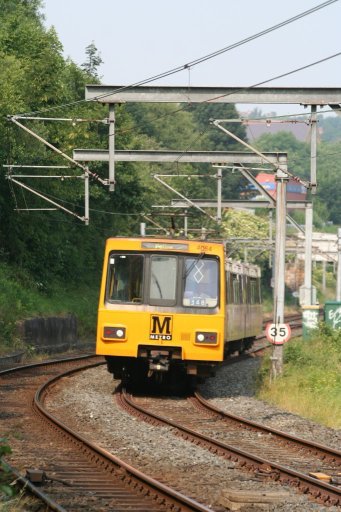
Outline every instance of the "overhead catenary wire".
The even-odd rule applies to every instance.
[[[306,69],[311,66],[316,65],[341,55],[341,51],[337,53],[319,60],[309,64],[288,72],[266,80],[250,86],[251,89],[277,79],[278,78],[286,76],[302,70],[302,69]],[[182,156],[184,156],[189,150],[190,146],[189,145],[178,158],[177,163],[181,160]],[[218,98],[216,97],[211,99],[203,101],[202,103],[208,103]],[[196,139],[202,137],[206,130],[200,133]],[[187,108],[187,105],[182,109],[178,109],[177,111],[183,110],[185,108]],[[219,96],[219,98],[225,96],[232,93],[229,93],[225,95]],[[17,116],[13,116],[14,118]]]
[[[295,69],[289,71],[268,79],[262,81],[247,87],[243,87],[239,88],[235,91],[221,95],[213,97],[198,103],[199,105],[205,104],[209,104],[220,98],[224,97],[241,92],[247,89],[257,88],[258,86],[266,84],[276,80],[296,73],[327,61],[337,57],[341,55],[341,51],[323,58]],[[161,119],[165,117],[174,115],[178,113],[187,109],[188,105],[186,104],[185,106],[181,107],[171,112],[163,114],[159,117],[152,118],[154,120]],[[115,130],[116,135],[120,133],[125,133],[129,131],[136,130],[136,125],[134,127],[126,129],[120,130]],[[279,116],[271,117],[271,119],[287,117],[291,117],[296,114],[290,116]],[[330,109],[331,112],[338,110],[339,109]],[[307,116],[305,112],[304,114],[297,114]],[[147,126],[144,123],[142,126]],[[139,128],[141,125],[137,126]]]
[[[249,87],[251,88],[258,86],[294,73],[302,70],[314,65],[319,64],[325,61],[333,58],[340,55],[341,52],[330,56],[310,64],[304,66],[297,69],[270,79],[259,83]],[[233,49],[234,45],[230,46],[232,47],[222,49],[217,52],[208,55],[191,63],[190,62],[190,66],[199,64],[205,60],[212,58],[229,49]],[[309,14],[314,11],[326,6],[339,0],[333,0],[325,3],[315,8],[308,11],[305,11],[305,15]],[[304,13],[295,17],[290,20],[294,21],[302,17]],[[221,96],[207,100],[202,103],[208,103]],[[244,40],[238,43],[238,45],[243,44],[249,40],[253,40],[248,38],[248,40]],[[122,90],[133,86],[128,86],[118,89]],[[284,22],[277,27],[282,26],[288,22]],[[267,31],[263,31],[260,35],[264,35]],[[183,153],[184,155],[189,149],[187,148]],[[84,102],[89,100],[81,100]],[[184,69],[187,67],[189,66],[187,64]],[[178,159],[179,160],[181,159],[181,155]],[[203,135],[202,132],[199,137]],[[139,85],[138,83],[133,85]],[[178,109],[179,111],[184,109]],[[105,96],[104,94],[100,97]],[[275,28],[272,28],[273,31]],[[270,28],[268,31],[271,31]]]
[[[34,115],[67,107],[100,99],[113,94],[118,94],[118,93],[131,88],[147,84],[152,82],[172,75],[196,66],[252,41],[270,33],[294,22],[327,7],[332,4],[337,2],[340,0],[328,0],[281,22],[261,31],[213,52],[176,67],[169,70],[139,81],[129,85],[117,88],[109,93],[105,93],[96,97],[97,98],[79,100],[35,111],[18,114],[16,115],[25,116]]]

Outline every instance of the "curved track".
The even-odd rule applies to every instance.
[[[84,510],[91,511],[111,510],[158,511],[171,510],[175,512],[198,511],[207,512],[211,509],[151,478],[130,466],[110,453],[79,435],[44,409],[44,398],[56,381],[71,374],[103,363],[102,359],[88,356],[89,361],[85,365],[83,360],[55,361],[7,370],[0,373],[0,395],[3,405],[0,416],[7,435],[11,435],[11,444],[13,452],[10,458],[11,465],[21,470],[29,469],[28,476],[42,480],[40,490],[31,484],[30,489],[48,504],[49,508],[60,512]]]
[[[157,398],[130,396],[124,391],[117,393],[117,399],[122,407],[146,421],[156,424],[164,424],[173,427],[176,434],[219,455],[237,462],[246,469],[264,477],[279,481],[284,484],[289,484],[305,494],[309,494],[318,501],[327,505],[341,505],[341,489],[335,485],[315,479],[309,474],[315,472],[324,472],[336,476],[341,470],[341,452],[291,436],[286,434],[226,413],[212,406],[197,393],[186,400],[170,400]]]

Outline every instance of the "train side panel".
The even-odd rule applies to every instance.
[[[260,285],[260,269],[254,265],[236,262],[226,261],[226,310],[225,339],[227,344],[239,340],[252,340],[262,332],[262,311]]]

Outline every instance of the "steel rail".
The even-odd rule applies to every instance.
[[[270,468],[269,477],[283,483],[293,485],[300,491],[322,501],[326,505],[341,505],[341,490],[334,486],[318,480],[298,471],[290,469],[286,467],[240,449],[211,438],[194,430],[188,428],[174,421],[149,411],[138,405],[128,396],[124,389],[120,394],[120,401],[123,407],[127,410],[132,410],[163,425],[172,426],[184,439],[206,447],[211,451],[223,455],[240,464],[250,470],[258,469],[261,473],[264,467]]]
[[[27,369],[52,365],[60,363],[63,364],[67,362],[71,362],[84,359],[98,358],[97,354],[91,353],[93,354],[88,354],[68,357],[59,359],[53,359],[37,362],[25,364],[21,364],[18,366],[4,369],[0,371],[0,377],[4,375]]]
[[[27,478],[20,474],[20,472],[6,461],[2,459],[2,463],[5,468],[15,479],[15,483],[19,485],[24,489],[26,489],[47,505],[48,509],[57,512],[67,512],[64,507],[61,506],[47,494],[35,485]],[[85,355],[68,357],[54,360],[50,360],[20,365],[15,367],[0,370],[0,377],[13,373],[32,369],[40,367],[66,363],[86,359],[90,359],[97,356],[93,354],[87,354]]]
[[[36,486],[28,479],[20,474],[18,470],[7,463],[3,462],[4,468],[16,478],[15,483],[20,485],[23,489],[27,489],[33,494],[47,505],[49,510],[53,510],[55,512],[66,512],[68,511],[53,500],[53,499]]]
[[[88,365],[85,367],[68,370],[62,374],[53,377],[41,386],[36,392],[34,401],[34,405],[41,415],[42,415],[64,432],[94,453],[100,456],[118,468],[122,469],[138,482],[146,486],[151,490],[161,495],[164,500],[171,501],[173,506],[181,507],[181,511],[212,512],[211,508],[205,506],[177,491],[149,476],[139,470],[128,464],[95,443],[87,439],[73,430],[60,420],[46,410],[42,403],[43,397],[49,387],[57,381],[66,376],[82,371],[83,369],[93,367],[104,363],[101,362]]]
[[[273,435],[282,440],[291,442],[321,455],[330,457],[334,460],[338,460],[341,465],[341,451],[333,449],[327,446],[300,438],[282,431],[267,426],[224,411],[213,405],[202,397],[196,390],[194,393],[195,399],[193,399],[194,405],[196,399],[200,405],[199,407],[219,415],[222,420],[226,419],[234,421],[247,427],[251,427],[254,429],[264,433]]]

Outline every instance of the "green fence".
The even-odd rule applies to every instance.
[[[341,327],[341,302],[337,301],[327,301],[325,302],[324,311],[324,320],[327,325],[334,329],[340,329]]]

